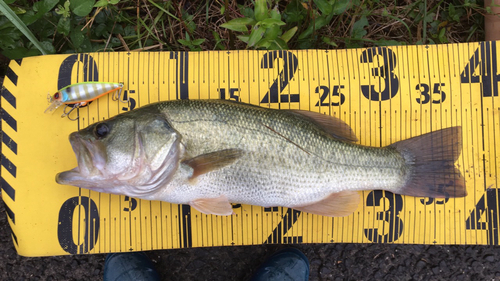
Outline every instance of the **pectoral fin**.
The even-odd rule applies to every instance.
[[[189,205],[196,209],[202,213],[206,214],[221,215],[228,216],[226,215],[231,215],[234,213],[231,205],[226,197],[223,195],[216,198],[205,198],[199,199],[189,202]]]
[[[296,207],[291,207],[294,209],[305,212],[320,215],[331,217],[343,217],[351,215],[357,208],[359,203],[360,199],[358,192],[352,191],[342,191],[344,192],[334,193],[330,194],[329,196],[322,200],[309,205]]]
[[[227,150],[222,150],[205,154],[203,154],[187,160],[184,160],[182,163],[190,166],[193,170],[193,174],[190,179],[193,179],[200,175],[219,169],[231,164],[241,157],[243,153],[243,150],[237,149],[225,149]]]

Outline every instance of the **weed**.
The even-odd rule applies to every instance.
[[[222,0],[190,1],[184,0],[161,1],[157,0],[39,0],[7,0],[0,2],[19,17],[19,21],[25,28],[14,25],[14,21],[4,11],[0,18],[0,50],[2,55],[12,59],[44,53],[65,53],[103,51],[166,50],[187,51],[237,49],[274,49],[347,48],[378,45],[421,44],[478,41],[483,39],[482,18],[489,11],[475,0],[288,0],[281,1],[273,0],[236,1]],[[28,30],[33,36],[26,35]]]

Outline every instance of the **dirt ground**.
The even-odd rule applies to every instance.
[[[304,252],[311,263],[310,280],[500,280],[500,248],[491,246],[458,245],[454,246],[401,245],[381,244],[303,244],[293,246]],[[260,245],[254,246],[223,247],[152,251],[146,253],[153,261],[163,280],[244,280],[250,277],[253,271],[269,256],[276,251],[287,246],[281,245]],[[0,200],[0,280],[102,280],[104,262],[105,254],[29,258],[18,256],[13,245],[3,201]]]

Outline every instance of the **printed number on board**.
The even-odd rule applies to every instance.
[[[426,104],[430,102],[434,104],[439,104],[445,101],[446,97],[446,93],[441,89],[446,85],[443,83],[434,83],[433,90],[431,94],[429,85],[424,83],[421,83],[416,86],[416,91],[420,91],[421,97],[417,98],[416,99],[417,103],[422,104]]]
[[[396,241],[401,235],[403,231],[403,222],[399,216],[400,213],[403,207],[402,195],[394,194],[390,192],[377,190],[378,191],[371,191],[368,195],[366,201],[366,207],[374,207],[373,210],[376,221],[381,222],[376,224],[373,228],[365,228],[364,231],[365,236],[372,242],[384,243]],[[379,207],[384,207],[381,212]]]
[[[229,88],[229,99],[232,100],[239,102],[240,100],[238,93],[241,90],[238,88]],[[226,89],[224,88],[220,88],[218,90],[221,101],[226,99]]]
[[[291,236],[289,235],[285,237],[290,229],[291,229],[300,216],[301,212],[290,208],[288,208],[286,213],[284,214],[282,219],[279,223],[273,230],[273,231],[268,237],[264,244],[268,244],[273,243],[273,244],[280,243],[284,243],[288,244],[292,243],[296,244],[297,243],[302,243],[302,236]],[[268,208],[264,208],[264,212],[278,212],[280,207],[270,207]]]
[[[481,83],[482,96],[485,97],[498,96],[498,84],[500,81],[500,74],[498,74],[497,59],[496,42],[481,42],[461,74],[461,83]]]
[[[363,96],[372,101],[382,101],[391,99],[398,93],[399,87],[399,80],[397,76],[394,72],[396,65],[396,56],[390,48],[376,47],[362,51],[360,63],[374,63],[380,66],[371,69],[371,75],[375,77],[379,77],[380,79],[379,87],[375,87],[375,85],[361,85],[361,89]],[[380,57],[381,55],[382,61],[379,61]]]
[[[340,89],[344,89],[344,85],[335,85],[333,88],[332,94],[330,96],[330,91],[329,87],[325,86],[320,86],[316,87],[315,92],[316,93],[320,94],[320,101],[317,102],[315,106],[338,106],[342,105],[345,101],[345,95],[342,93],[340,93]]]
[[[283,91],[286,87],[291,79],[293,78],[298,67],[298,59],[293,53],[286,51],[271,51],[264,55],[261,61],[261,68],[266,69],[271,69],[277,67],[276,60],[280,58],[283,62],[283,69],[280,70],[279,75],[274,81],[269,90],[261,101],[261,103],[268,103],[291,102],[300,102],[299,94],[283,94]]]
[[[498,216],[499,212],[498,208],[498,201],[500,197],[500,189],[488,189],[486,193],[480,199],[470,214],[466,221],[466,229],[469,230],[479,231],[477,230],[487,231],[488,243],[490,245],[499,245],[499,233]]]
[[[79,197],[73,197],[65,201],[61,207],[59,213],[58,227],[57,230],[59,243],[63,250],[71,254],[80,254],[87,253],[93,249],[97,241],[100,227],[100,220],[97,206],[93,200],[84,196]]]

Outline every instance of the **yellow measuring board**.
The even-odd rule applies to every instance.
[[[12,231],[13,242],[20,256],[36,256],[135,251],[143,250],[278,243],[371,243],[462,244],[499,244],[500,198],[499,188],[500,152],[499,42],[419,46],[402,46],[344,50],[172,52],[97,53],[41,56],[12,61],[1,91],[2,144],[1,157],[1,189]],[[271,108],[309,110],[337,116],[350,125],[363,145],[381,146],[443,128],[461,125],[463,130],[463,151],[456,165],[466,179],[468,197],[456,199],[440,199],[407,197],[380,191],[362,192],[362,202],[355,213],[346,218],[328,218],[279,207],[271,208],[233,204],[235,215],[225,217],[202,214],[188,206],[105,194],[69,186],[58,185],[55,181],[56,173],[76,167],[77,162],[68,140],[70,133],[93,123],[153,102],[174,99],[229,99]],[[128,104],[113,101],[111,95],[105,96],[71,113],[76,122],[60,116],[62,108],[51,115],[43,113],[48,105],[46,95],[71,84],[86,81],[123,83]]]

